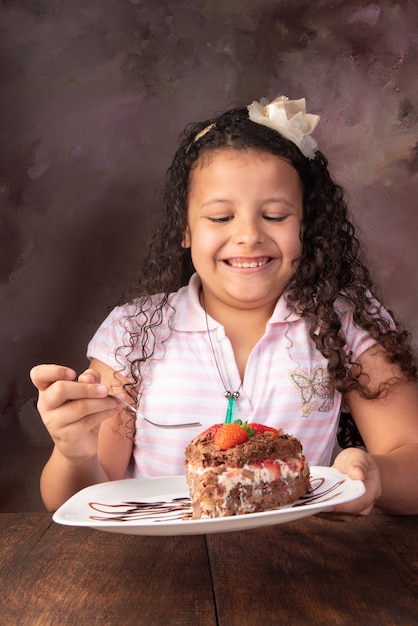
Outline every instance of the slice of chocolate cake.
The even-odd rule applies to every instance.
[[[193,439],[186,449],[186,475],[193,504],[193,517],[222,517],[270,510],[282,505],[292,503],[307,493],[310,488],[309,466],[302,452],[302,446],[299,440],[282,431],[256,424],[242,424],[239,420],[231,424],[215,425]]]

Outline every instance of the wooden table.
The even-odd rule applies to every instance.
[[[113,534],[89,529],[60,526],[52,522],[49,513],[0,514],[0,624],[4,626],[93,625],[202,626],[368,625],[418,625],[418,516],[398,518],[377,514],[348,523],[338,523],[315,517],[267,528],[203,536],[167,537],[148,537]]]

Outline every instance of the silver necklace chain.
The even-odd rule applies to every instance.
[[[224,395],[227,399],[231,398],[236,401],[240,396],[240,391],[242,387],[243,382],[242,381],[237,391],[232,391],[228,390],[225,384],[216,355],[213,344],[209,328],[208,317],[203,290],[202,291],[202,302],[205,315],[206,327],[209,340],[214,360],[218,373],[220,379],[225,391]]]

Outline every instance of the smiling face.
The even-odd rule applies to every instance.
[[[269,153],[253,151],[237,151],[227,148],[211,153],[206,153],[196,164],[191,174],[188,204],[188,217],[183,246],[190,247],[194,266],[201,279],[207,310],[216,319],[221,320],[228,309],[262,309],[270,316],[278,299],[294,274],[301,251],[300,233],[303,213],[303,190],[297,171],[286,161]]]

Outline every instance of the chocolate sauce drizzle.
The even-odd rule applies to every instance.
[[[192,520],[192,505],[189,497],[179,497],[166,501],[146,502],[126,501],[116,504],[89,502],[89,506],[95,513],[88,518],[95,521],[114,522],[148,521],[152,523],[156,523]],[[318,502],[326,502],[342,493],[341,487],[345,481],[344,478],[321,491],[326,479],[318,477],[311,480],[312,490],[305,496],[286,508],[301,507]]]
[[[89,519],[104,521],[115,521],[122,522],[140,520],[149,520],[154,523],[188,519],[192,518],[192,511],[191,502],[189,497],[179,497],[168,501],[146,502],[123,502],[119,504],[106,504],[94,502],[90,502],[89,505],[93,510],[104,515],[91,515]]]
[[[315,503],[316,502],[326,502],[331,499],[336,497],[342,493],[342,491],[335,492],[343,485],[345,481],[344,479],[340,480],[323,491],[317,491],[322,487],[326,479],[317,477],[311,481],[312,489],[307,494],[291,505],[292,507],[299,507]],[[313,486],[316,482],[316,486]]]

